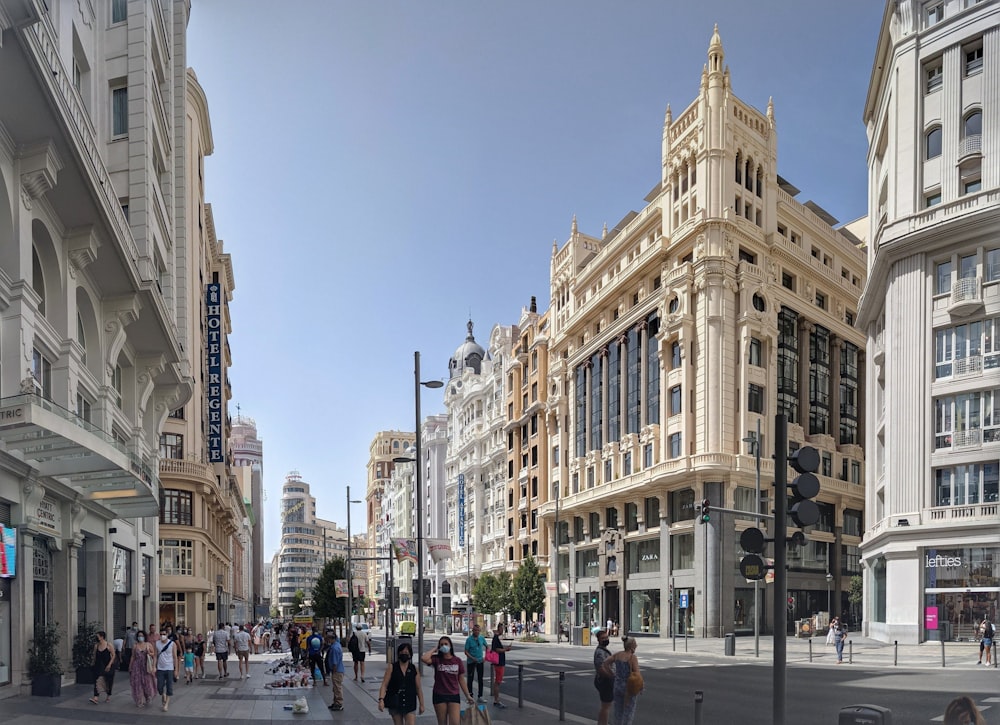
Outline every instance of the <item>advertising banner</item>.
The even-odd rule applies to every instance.
[[[223,438],[223,387],[222,315],[221,311],[222,299],[221,284],[211,283],[206,286],[206,320],[207,372],[206,398],[208,414],[208,432],[207,437],[208,457],[209,463],[220,463],[225,461]]]
[[[13,578],[16,574],[16,529],[4,526],[0,526],[0,577],[7,578]]]

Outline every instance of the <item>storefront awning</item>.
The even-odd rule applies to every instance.
[[[0,399],[0,438],[6,451],[37,469],[41,476],[56,478],[78,490],[85,498],[96,500],[123,518],[158,515],[157,480],[152,471],[127,451],[124,445],[103,431],[69,411],[36,395],[26,394]]]

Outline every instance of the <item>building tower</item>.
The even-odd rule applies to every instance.
[[[264,491],[263,486],[263,447],[254,418],[238,414],[234,420],[230,442],[233,458],[233,465],[237,468],[249,468],[249,495],[252,517],[250,578],[251,598],[254,608],[254,617],[267,616],[270,603],[270,592],[263,582],[264,565],[263,560],[264,545],[263,532]]]
[[[370,554],[380,559],[368,567],[367,591],[379,601],[380,611],[386,611],[386,590],[389,574],[388,560],[381,558],[390,556],[391,523],[386,501],[386,487],[396,467],[393,459],[412,456],[411,449],[415,440],[413,432],[389,431],[379,431],[372,440],[367,468],[366,499],[368,544]]]
[[[852,326],[866,266],[858,238],[813,202],[796,202],[797,189],[777,174],[777,132],[773,102],[763,113],[735,97],[718,29],[712,35],[697,98],[676,118],[667,106],[661,143],[662,172],[641,211],[631,212],[598,238],[581,232],[574,217],[568,241],[552,253],[547,416],[553,492],[559,495],[558,552],[560,579],[575,605],[571,616],[561,601],[560,618],[618,622],[622,631],[669,636],[674,631],[716,638],[729,631],[753,632],[755,590],[737,575],[736,541],[756,511],[753,440],[759,422],[764,435],[759,444],[765,481],[773,476],[773,414],[786,413],[792,447],[807,443],[821,450],[821,521],[789,555],[790,619],[846,608],[845,577],[857,572],[863,500],[860,402],[863,336]],[[696,523],[696,503],[706,499],[716,506],[747,512],[747,516],[712,515],[707,523]],[[556,526],[556,504],[552,499],[538,508],[545,527]],[[769,608],[761,598],[760,618],[765,623]]]
[[[996,622],[1000,581],[1000,519],[998,515],[1000,420],[996,415],[1000,374],[1000,110],[1000,4],[993,2],[886,2],[864,114],[869,140],[869,274],[858,323],[868,334],[868,477],[866,529],[863,547],[866,634],[879,640],[906,643],[972,637],[983,615]]]

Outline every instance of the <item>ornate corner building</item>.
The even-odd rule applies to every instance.
[[[388,486],[397,466],[393,459],[413,455],[409,452],[415,441],[414,432],[380,431],[374,437],[369,448],[369,460],[367,466],[366,507],[367,537],[370,556],[378,557],[379,561],[369,562],[367,589],[377,601],[380,613],[385,611],[388,597],[389,563],[384,557],[391,556],[391,541],[394,524],[390,511]],[[398,582],[393,585],[399,587]]]
[[[806,544],[789,552],[789,622],[829,609],[847,611],[847,579],[858,572],[864,498],[863,411],[864,335],[853,326],[866,268],[861,240],[816,204],[796,201],[798,190],[777,174],[777,124],[773,103],[762,113],[734,96],[719,32],[712,36],[697,98],[675,119],[668,106],[662,134],[662,175],[643,206],[597,237],[581,232],[574,217],[568,241],[552,250],[545,416],[548,443],[537,454],[549,460],[551,500],[538,503],[538,517],[560,542],[548,565],[562,593],[549,592],[549,620],[617,622],[622,631],[667,637],[673,632],[715,637],[731,631],[753,631],[754,588],[738,575],[739,535],[758,510],[752,447],[759,422],[764,495],[772,498],[773,418],[778,412],[788,415],[790,447],[808,444],[821,450],[821,521],[805,533]],[[696,522],[696,503],[703,500],[738,513],[714,513],[706,524]],[[527,496],[532,496],[531,447],[528,451]],[[761,623],[769,618],[762,587]],[[514,493],[520,507],[522,467]]]
[[[858,321],[868,336],[867,526],[863,546],[866,634],[879,640],[906,643],[973,638],[984,615],[996,622],[1000,587],[1000,464],[1000,160],[1000,3],[974,0],[921,1],[886,2],[864,114],[869,140],[869,274]]]

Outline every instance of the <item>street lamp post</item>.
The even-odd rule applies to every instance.
[[[348,586],[347,617],[349,628],[353,625],[352,614],[353,616],[353,591],[352,574],[351,549],[351,504],[356,503],[363,503],[359,500],[352,500],[350,497],[350,487],[348,484],[346,493],[347,503],[347,582]]]
[[[760,419],[758,418],[755,436],[742,439],[750,445],[755,456],[755,521],[760,524],[761,484],[761,428]],[[759,658],[759,581],[754,579],[754,630],[755,656]]]
[[[418,577],[417,590],[417,623],[418,653],[423,654],[423,628],[424,572],[423,534],[425,522],[422,477],[421,444],[421,427],[420,386],[434,389],[443,387],[443,382],[439,380],[420,381],[420,352],[414,351],[414,391],[415,425],[414,461],[415,469],[415,508],[417,524],[417,573]],[[397,458],[393,462],[406,462],[411,459]]]
[[[834,577],[829,571],[826,575],[826,579],[828,592],[828,618],[832,613],[831,585]]]

